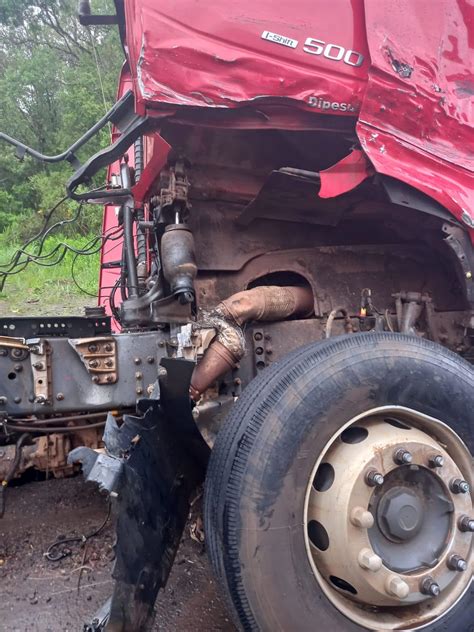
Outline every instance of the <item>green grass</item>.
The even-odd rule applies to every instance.
[[[96,299],[81,292],[72,279],[71,270],[74,254],[69,251],[59,264],[52,267],[43,267],[31,262],[21,273],[8,277],[0,297],[0,313],[24,315],[66,313],[78,313],[83,305],[96,305]],[[78,284],[86,291],[94,295],[98,292],[99,252],[93,255],[77,257],[74,267],[74,276]],[[62,241],[67,243],[78,249],[85,248],[95,235],[76,237],[63,237],[58,235],[49,237],[46,241],[43,253],[48,253],[58,244]],[[0,266],[7,264],[18,248],[18,244],[7,244],[0,234]],[[30,246],[27,250],[32,253],[36,252],[35,248]]]

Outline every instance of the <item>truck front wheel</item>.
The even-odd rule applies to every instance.
[[[474,514],[472,501],[474,437],[474,370],[461,358],[430,342],[402,335],[377,333],[343,336],[297,350],[261,374],[247,387],[220,431],[209,463],[205,496],[205,524],[209,555],[218,576],[225,589],[241,629],[268,632],[395,630],[413,630],[471,632],[474,620],[473,553]]]

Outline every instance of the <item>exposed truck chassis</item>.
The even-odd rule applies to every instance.
[[[124,89],[122,98],[90,132],[59,156],[45,157],[2,133],[0,137],[16,146],[19,153],[51,162],[66,158],[76,169],[66,188],[70,198],[119,208],[116,221],[123,229],[123,243],[118,261],[103,261],[103,268],[118,272],[111,294],[83,318],[0,318],[0,399],[2,510],[7,483],[31,465],[63,477],[81,466],[86,477],[108,491],[117,509],[116,585],[111,599],[85,630],[145,630],[150,623],[157,592],[166,583],[195,490],[204,480],[209,455],[225,417],[234,407],[244,388],[266,369],[300,347],[342,335],[397,333],[433,341],[472,362],[474,358],[474,251],[467,227],[434,199],[411,186],[373,169],[357,144],[354,121],[315,114],[287,130],[285,119],[265,130],[255,124],[235,123],[232,114],[210,123],[202,113],[179,111],[167,117],[140,113],[133,93]],[[74,152],[109,121],[115,125],[114,143],[79,166]],[[83,192],[84,184],[103,166],[108,166],[109,183],[104,190]],[[83,23],[94,23],[86,4],[81,2]],[[360,566],[378,565],[368,553]],[[248,116],[267,116],[255,107]],[[337,192],[322,196],[329,185]]]

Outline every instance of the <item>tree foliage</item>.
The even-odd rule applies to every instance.
[[[112,27],[81,27],[76,16],[77,0],[0,0],[0,130],[45,153],[60,153],[95,123],[114,102],[117,79],[123,55],[116,29]],[[18,238],[31,232],[35,225],[39,224],[44,213],[65,194],[64,184],[72,172],[68,164],[48,165],[26,158],[22,162],[15,159],[15,150],[2,142],[0,146],[0,231],[10,230]],[[104,128],[99,137],[90,141],[78,156],[84,158],[109,143],[109,130]],[[95,208],[85,213],[78,230],[84,233],[100,224],[100,208]],[[95,12],[109,13],[114,11],[112,0],[96,0],[92,3]],[[72,206],[65,205],[62,212],[65,217],[73,213]]]

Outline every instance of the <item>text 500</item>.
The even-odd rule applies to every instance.
[[[322,55],[328,59],[336,61],[342,61],[350,66],[359,67],[363,62],[364,58],[362,54],[350,49],[346,50],[344,47],[334,44],[329,43],[327,44],[323,41],[310,37],[306,39],[303,50],[309,54],[318,55]]]

